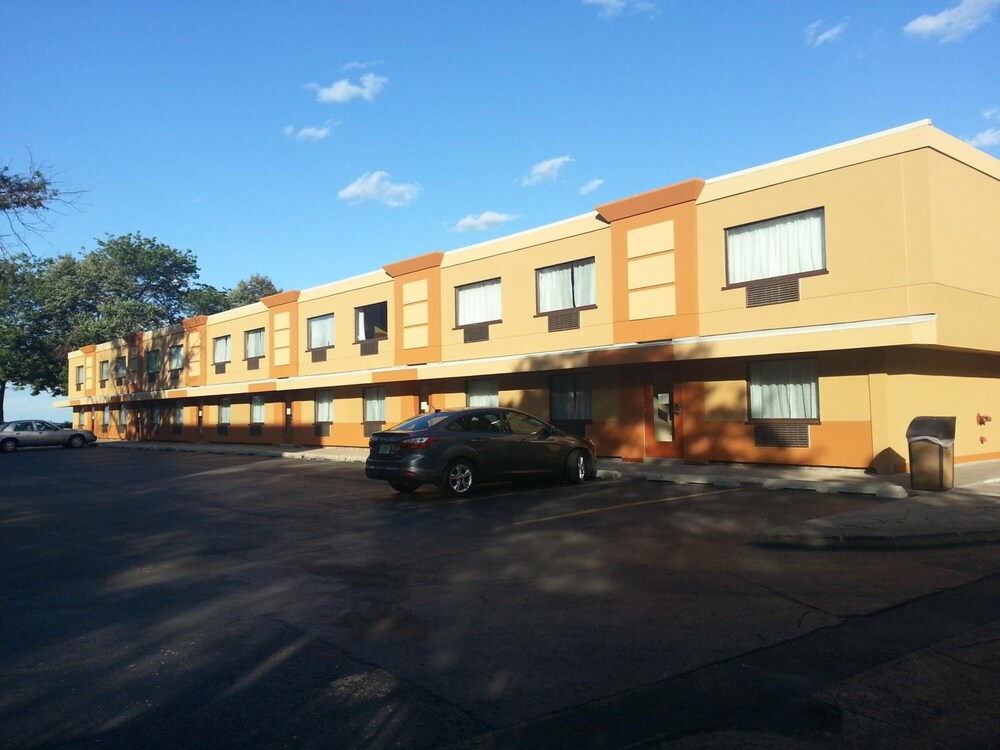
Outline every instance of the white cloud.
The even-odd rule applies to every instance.
[[[476,216],[472,215],[468,215],[457,222],[453,227],[453,231],[461,233],[467,231],[485,231],[520,218],[519,216],[487,210]]]
[[[352,61],[342,66],[342,70],[346,71],[355,70],[363,70],[380,65],[382,61]]]
[[[655,15],[657,10],[657,4],[651,0],[582,0],[582,4],[596,6],[599,10],[599,15],[603,18],[613,18],[618,16],[627,10],[635,14],[642,14]]]
[[[943,42],[957,41],[980,26],[989,21],[994,10],[1000,4],[1000,0],[961,0],[957,5],[933,15],[924,15],[911,20],[904,28],[904,32],[912,36],[931,38],[938,37]]]
[[[383,89],[388,82],[388,78],[370,73],[362,75],[358,84],[353,83],[347,79],[338,80],[326,88],[314,83],[307,84],[307,88],[315,91],[317,101],[325,103],[345,103],[360,97],[367,101],[373,100]]]
[[[332,126],[329,121],[320,127],[312,126],[304,127],[296,131],[295,127],[291,125],[286,126],[283,130],[284,136],[301,141],[316,141],[321,140],[329,136],[332,130]]]
[[[580,195],[587,195],[598,189],[606,180],[600,178],[596,178],[589,181],[579,189]]]
[[[353,203],[359,203],[371,201],[379,201],[390,207],[406,206],[413,202],[422,191],[422,187],[416,183],[404,184],[391,182],[389,173],[382,171],[376,171],[365,174],[338,192],[338,197]]]
[[[818,47],[825,43],[834,41],[842,34],[847,27],[847,22],[841,22],[841,23],[823,28],[824,25],[822,21],[816,21],[805,28],[804,33],[806,44],[811,47]]]
[[[992,121],[1000,121],[1000,107],[992,107],[982,112],[982,116],[986,119]]]
[[[560,171],[565,165],[574,161],[572,157],[566,155],[554,158],[535,163],[532,168],[530,174],[522,178],[521,183],[525,186],[532,186],[546,181],[553,182],[558,179]]]
[[[966,142],[975,147],[980,148],[991,148],[1000,146],[1000,128],[989,128],[966,140]]]

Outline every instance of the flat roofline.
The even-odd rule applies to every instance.
[[[932,126],[932,121],[928,118],[893,128],[846,141],[763,164],[711,178],[706,180],[707,185],[766,170],[782,165],[796,162],[834,151],[871,141],[891,136],[903,132],[921,127]]]

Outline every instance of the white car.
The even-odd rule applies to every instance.
[[[78,448],[97,442],[97,437],[92,431],[83,429],[66,429],[43,420],[18,420],[9,422],[0,423],[0,453],[12,453],[20,447],[59,446],[70,448]]]

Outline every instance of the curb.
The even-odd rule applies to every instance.
[[[860,535],[856,536],[816,535],[775,532],[766,532],[754,538],[750,543],[758,546],[809,549],[904,549],[952,546],[963,546],[1000,542],[1000,529],[963,532],[948,532],[920,535]]]
[[[806,490],[829,494],[863,494],[889,499],[902,499],[909,496],[907,490],[897,485],[877,483],[859,483],[839,481],[747,478],[738,479],[733,477],[713,475],[655,474],[637,473],[635,477],[653,481],[681,484],[697,484],[718,486],[728,488],[737,488],[743,485],[755,485],[767,490]]]

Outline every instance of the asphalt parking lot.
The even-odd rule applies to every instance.
[[[838,686],[927,646],[978,631],[995,622],[1000,562],[996,546],[881,552],[762,549],[747,542],[765,528],[869,506],[872,497],[668,485],[633,481],[493,487],[457,502],[427,488],[408,498],[364,477],[360,465],[215,455],[96,450],[25,450],[0,460],[2,602],[0,630],[0,745],[6,748],[203,746],[208,747],[618,747],[652,738],[667,742],[719,730],[766,732],[813,744],[874,731]],[[966,678],[981,702],[994,700],[988,687]],[[993,728],[980,722],[973,740]],[[935,735],[917,725],[917,737]]]

